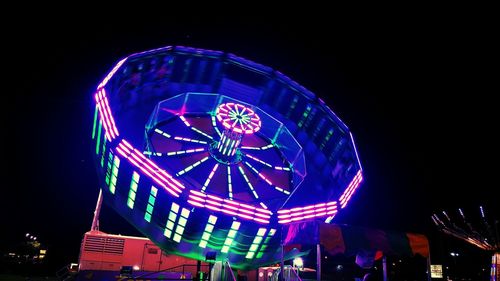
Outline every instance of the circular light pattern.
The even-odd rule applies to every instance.
[[[99,185],[105,187],[102,194],[111,206],[156,244],[169,253],[202,260],[208,251],[215,251],[235,269],[257,268],[277,262],[275,253],[280,247],[280,237],[287,237],[292,228],[281,225],[320,219],[329,223],[341,209],[346,207],[363,180],[362,170],[352,135],[348,128],[322,100],[296,82],[276,70],[228,53],[177,46],[168,46],[131,55],[118,62],[98,86],[94,96],[95,108],[92,138],[95,149],[94,159],[98,169]],[[261,131],[262,121],[267,126]]]
[[[217,109],[216,114],[217,120],[227,129],[233,131],[237,133],[248,134],[252,134],[260,130],[261,126],[261,120],[259,116],[251,109],[243,105],[235,103],[225,103],[220,105]]]

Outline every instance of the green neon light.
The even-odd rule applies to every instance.
[[[110,152],[109,154],[107,168],[106,172],[106,176],[105,180],[106,184],[107,185],[109,186],[111,174],[112,164],[113,154]]]
[[[309,105],[307,105],[307,107],[305,111],[303,112],[301,120],[298,122],[298,126],[299,128],[303,126],[305,121],[307,120],[307,118],[309,115],[311,111],[312,107]]]
[[[210,240],[211,234],[214,228],[214,226],[217,220],[217,217],[212,215],[210,215],[203,234],[199,243],[199,247],[204,248],[206,248],[208,241]]]
[[[171,208],[166,225],[164,233],[164,236],[168,238],[171,238],[179,210],[179,205],[173,202],[171,206]]]
[[[199,247],[204,248],[206,248],[207,244],[207,240],[201,240],[199,244]]]
[[[132,177],[131,183],[130,186],[130,190],[128,195],[127,206],[131,209],[133,209],[135,201],[138,184],[140,177],[140,175],[136,172],[134,170]]]
[[[144,219],[149,222],[151,221],[152,213],[153,213],[154,205],[158,189],[156,187],[152,186],[151,188],[150,195],[148,200],[148,204],[146,210],[145,216]]]
[[[333,134],[333,129],[330,129],[328,132],[328,133],[325,137],[320,146],[320,149],[323,149],[324,148],[326,144],[329,140]]]
[[[117,178],[119,169],[120,161],[120,159],[115,154],[114,158],[112,171],[111,178],[111,182],[109,185],[110,192],[113,194],[115,194]]]
[[[103,149],[101,159],[101,167],[104,167],[105,156],[106,146],[107,140],[105,137],[103,140]]]
[[[232,229],[229,231],[229,232],[227,237],[232,238],[234,238],[236,234],[237,231],[236,231]]]
[[[181,241],[182,236],[176,233],[177,234],[174,234],[173,240],[178,243]]]
[[[247,259],[251,259],[254,257],[255,253],[260,245],[263,239],[263,237],[267,229],[265,228],[259,228],[259,229],[245,257]]]
[[[168,219],[174,221],[176,220],[177,214],[172,212],[170,212],[169,215]]]
[[[204,232],[201,239],[204,240],[209,240],[211,234],[207,232]]]
[[[98,107],[96,104],[95,110],[93,122],[92,137],[93,140],[95,137],[96,130],[98,117]]]
[[[102,122],[100,121],[99,120],[98,132],[96,140],[96,154],[99,154],[100,141],[101,137],[102,126]]]
[[[217,217],[212,215],[209,217],[209,218],[208,222],[214,225],[215,225],[216,221],[217,221]]]
[[[224,245],[221,250],[222,253],[227,253],[229,250],[234,240],[234,238],[236,235],[237,231],[239,228],[241,223],[236,221],[234,221],[231,226],[231,228],[224,242]]]
[[[276,229],[271,229],[268,234],[265,240],[264,241],[263,245],[261,247],[259,252],[256,257],[258,259],[262,257],[266,249],[269,242],[276,232]]]
[[[180,242],[181,238],[182,240],[182,235],[184,231],[185,227],[184,226],[186,225],[190,212],[188,209],[184,208],[182,208],[181,215],[178,222],[173,239],[176,242]]]
[[[189,209],[183,208],[181,212],[181,216],[185,218],[188,218],[190,213],[190,211],[188,210]]]

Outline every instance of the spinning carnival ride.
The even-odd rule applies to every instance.
[[[92,137],[95,147],[94,154],[105,201],[134,226],[166,252],[204,261],[207,253],[215,252],[218,260],[228,260],[235,269],[250,269],[280,261],[282,225],[316,219],[330,222],[339,211],[346,207],[351,197],[362,181],[362,171],[351,133],[345,124],[314,94],[279,72],[267,67],[228,53],[176,46],[162,48],[132,55],[118,62],[97,88],[95,95],[95,111]]]

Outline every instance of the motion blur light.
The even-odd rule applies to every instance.
[[[303,268],[303,259],[299,257],[295,258],[294,258],[293,262],[293,266],[299,268]]]

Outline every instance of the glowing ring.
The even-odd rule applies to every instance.
[[[235,103],[225,103],[218,106],[216,113],[216,118],[226,129],[231,130],[237,133],[246,134],[252,134],[260,130],[261,126],[261,120],[259,116],[251,109],[243,105]]]

